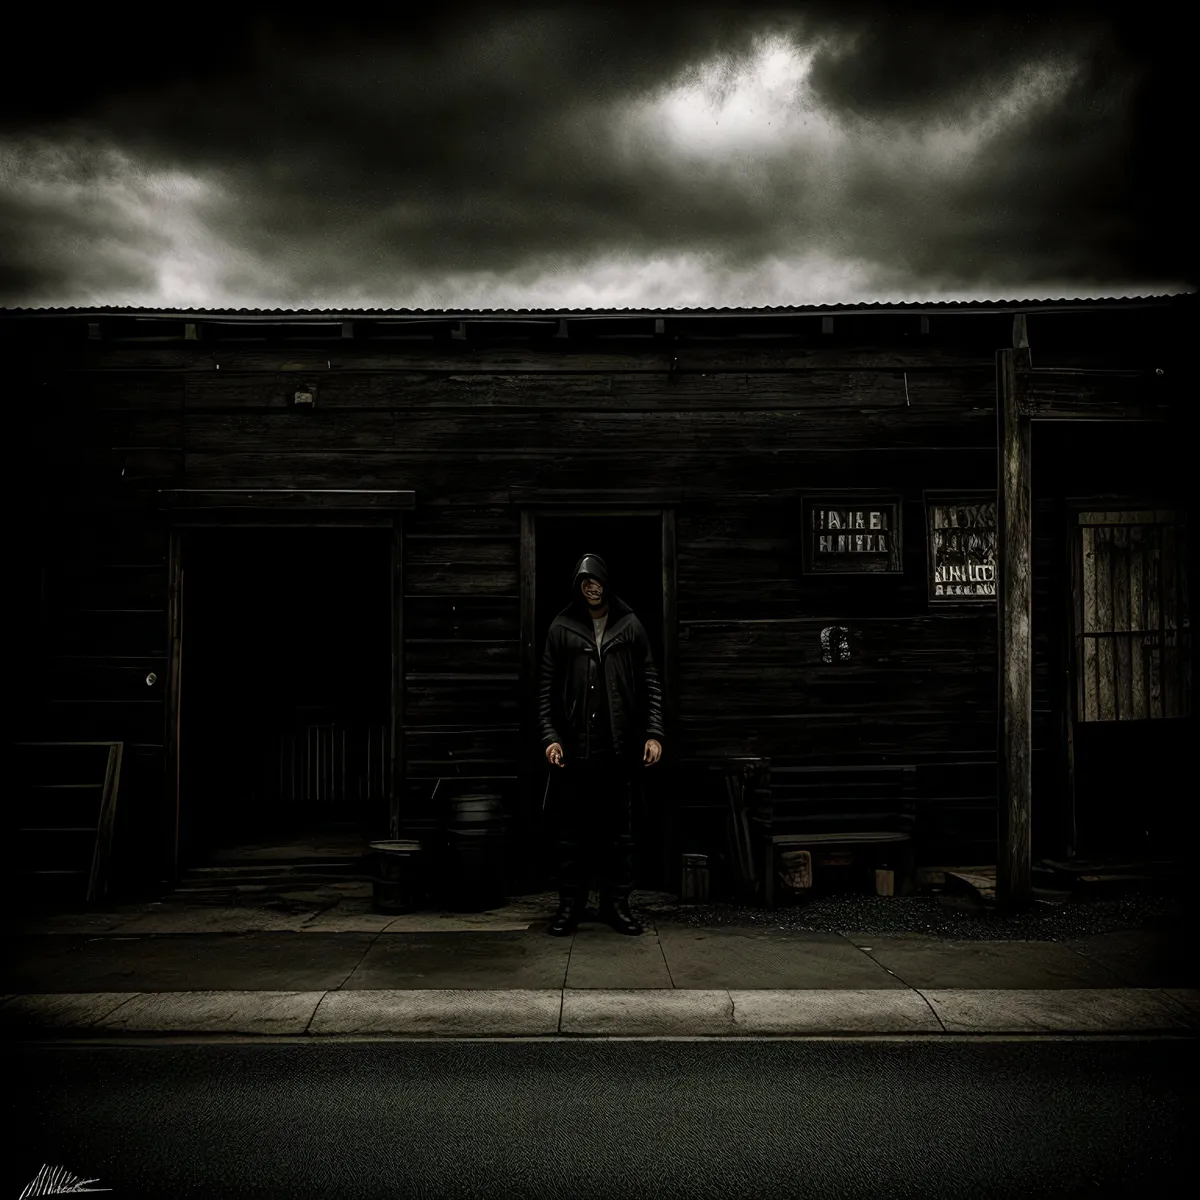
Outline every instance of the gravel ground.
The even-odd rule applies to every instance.
[[[725,904],[688,905],[668,902],[639,903],[635,893],[633,907],[660,924],[798,930],[880,935],[909,933],[958,940],[1036,940],[1059,941],[1130,928],[1171,928],[1184,920],[1180,900],[1166,896],[1142,895],[1052,904],[1039,901],[1025,914],[1002,916],[992,912],[981,913],[945,896],[880,897],[869,895],[826,896],[771,911]]]
[[[1111,899],[1072,900],[1055,903],[1038,901],[1023,915],[1002,916],[993,911],[981,911],[965,899],[929,892],[905,897],[881,897],[867,893],[832,893],[787,903],[774,910],[725,903],[683,904],[667,892],[636,890],[630,900],[634,912],[658,925],[755,929],[806,930],[874,935],[907,934],[952,940],[1033,940],[1060,941],[1126,929],[1186,930],[1190,915],[1184,899],[1142,892]],[[187,895],[187,906],[199,911],[216,906],[300,916],[331,907],[352,891],[358,904],[369,908],[370,888],[361,883],[339,883],[280,895],[276,888],[217,895]],[[535,912],[537,921],[553,913],[558,893],[548,892],[509,897],[504,909],[512,909],[514,919]],[[143,905],[114,910],[127,916],[172,906]],[[438,912],[436,904],[428,904],[421,912]],[[599,895],[591,894],[590,907],[596,909]]]

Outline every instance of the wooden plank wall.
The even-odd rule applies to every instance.
[[[766,754],[781,762],[894,761],[918,764],[920,858],[990,861],[995,833],[995,612],[990,606],[931,609],[927,601],[923,490],[995,487],[995,346],[1007,344],[1012,318],[975,319],[972,342],[757,343],[540,349],[511,343],[473,346],[338,343],[333,349],[268,343],[76,343],[55,358],[43,428],[60,509],[50,559],[51,656],[46,709],[61,736],[123,737],[142,758],[150,813],[162,765],[167,528],[154,511],[155,487],[414,488],[418,508],[405,516],[405,822],[410,830],[433,825],[433,783],[447,777],[514,790],[521,763],[519,692],[519,510],[508,501],[509,488],[681,488],[678,516],[679,735],[685,757]],[[800,496],[805,489],[889,488],[902,498],[904,573],[902,577],[804,576],[801,571]],[[1051,628],[1037,629],[1037,747],[1056,745]],[[1044,538],[1035,545],[1037,604],[1051,604],[1053,544]],[[820,632],[831,625],[846,628],[850,659],[823,662]],[[299,382],[317,389],[314,411],[290,409],[287,398]]]
[[[164,706],[167,682],[167,557],[169,530],[155,510],[155,489],[182,479],[182,380],[177,377],[82,376],[36,373],[30,447],[40,472],[36,557],[41,586],[42,626],[35,668],[25,690],[31,702],[22,706],[30,734],[55,740],[120,740],[125,745],[112,866],[114,885],[127,890],[153,886],[161,876],[161,848],[166,831],[163,804]]]
[[[415,832],[433,828],[438,820],[439,800],[456,791],[500,791],[510,815],[516,812],[521,751],[519,698],[520,668],[519,511],[506,505],[453,504],[453,495],[433,497],[423,506],[418,495],[418,509],[405,517],[406,610],[405,783],[403,807],[405,826]]]

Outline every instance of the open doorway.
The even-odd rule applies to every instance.
[[[539,665],[551,621],[571,601],[571,586],[576,562],[585,553],[596,553],[605,560],[610,572],[611,590],[630,606],[646,628],[665,693],[667,685],[664,661],[663,520],[659,510],[645,513],[619,515],[538,513],[535,522],[535,563],[534,622],[536,661]],[[645,772],[644,798],[635,817],[636,877],[638,888],[663,887],[663,806],[660,801],[662,764]],[[543,835],[539,862],[533,874],[547,887],[553,882],[549,838]],[[540,761],[535,775],[537,811],[541,810],[549,767]],[[536,722],[536,710],[527,714],[525,720]]]
[[[1073,505],[1069,535],[1071,562],[1071,668],[1073,732],[1073,846],[1081,856],[1142,855],[1166,858],[1195,833],[1195,822],[1177,802],[1176,780],[1187,779],[1195,730],[1191,699],[1191,661],[1186,519],[1184,511],[1167,506],[1152,507],[1110,497],[1094,505]]]
[[[390,530],[352,528],[225,528],[190,528],[182,533],[179,862],[181,869],[252,847],[276,847],[283,857],[288,846],[319,838],[360,845],[386,809],[387,738],[390,701]]]

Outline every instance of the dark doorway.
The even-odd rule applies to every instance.
[[[633,608],[648,632],[660,678],[664,676],[662,514],[656,511],[642,515],[537,515],[535,533],[536,561],[534,609],[535,638],[539,665],[548,629],[554,617],[570,602],[572,578],[576,563],[585,552],[601,555],[610,570],[611,590]],[[638,889],[663,887],[662,765],[646,769],[642,797],[635,820]],[[553,884],[549,839],[542,838],[541,872],[534,872],[546,887]],[[540,812],[550,768],[540,761],[537,772],[536,805]],[[526,719],[537,720],[533,712]]]
[[[1035,718],[1041,709],[1046,750],[1034,749],[1034,854],[1104,860],[1173,857],[1195,829],[1194,806],[1183,802],[1177,780],[1186,778],[1196,724],[1191,702],[1192,655],[1188,595],[1189,464],[1185,442],[1170,425],[1097,422],[1035,423],[1033,436],[1034,542],[1034,592]]]
[[[366,832],[385,807],[386,740],[390,701],[390,535],[382,530],[311,528],[186,529],[182,538],[182,615],[180,729],[180,866],[205,860],[213,851],[251,842],[341,830]]]
[[[1186,604],[1186,523],[1183,511],[1166,508],[1149,509],[1109,500],[1099,508],[1075,510],[1071,538],[1073,590],[1072,643],[1075,786],[1075,843],[1081,856],[1125,854],[1169,857],[1186,828],[1176,817],[1177,781],[1187,778],[1193,736],[1189,620]]]

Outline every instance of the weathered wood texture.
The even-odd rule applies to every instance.
[[[1070,420],[1137,421],[1162,419],[1170,413],[1172,395],[1178,390],[1173,372],[1135,371],[1039,370],[1023,374],[1016,407],[1023,416],[1040,420]]]
[[[507,363],[394,358],[388,370],[317,371],[320,356],[283,361],[266,351],[222,352],[219,373],[208,351],[173,354],[207,371],[96,370],[56,376],[47,443],[65,473],[61,502],[69,511],[86,504],[135,537],[153,528],[141,552],[90,540],[85,553],[64,555],[57,628],[67,657],[52,674],[55,710],[104,729],[126,718],[161,742],[163,709],[137,690],[143,665],[155,666],[164,692],[167,675],[165,529],[152,511],[157,488],[399,488],[417,491],[417,508],[404,516],[403,821],[410,827],[435,816],[434,782],[507,785],[529,766],[521,738],[505,735],[520,723],[520,512],[508,499],[509,488],[666,488],[678,491],[678,748],[683,753],[746,753],[767,745],[777,756],[850,758],[986,751],[995,702],[985,683],[993,666],[993,636],[984,613],[931,615],[926,604],[923,488],[988,486],[994,473],[994,372],[980,353],[889,357],[885,353],[786,355],[776,350],[693,353],[672,377],[652,354],[566,359],[549,372],[535,355]],[[894,579],[806,578],[801,575],[800,491],[849,485],[891,486],[905,499],[905,575]],[[820,630],[841,623],[851,628],[849,663],[822,664]],[[308,370],[318,399],[314,412],[288,409],[287,393]],[[95,364],[130,367],[165,354],[101,350]],[[449,745],[495,734],[488,754],[454,758]],[[445,764],[413,754],[413,738],[443,739]]]
[[[1025,348],[997,352],[997,396],[999,596],[998,614],[999,674],[997,899],[1007,906],[1024,906],[1031,898],[1030,849],[1032,801],[1032,668],[1031,655],[1032,603],[1031,571],[1032,535],[1030,483],[1030,423],[1020,410],[1020,377],[1029,366],[1029,350]]]
[[[994,708],[994,671],[984,666],[995,651],[994,632],[977,616],[932,616],[846,619],[848,653],[846,659],[827,653],[820,634],[831,625],[828,618],[786,620],[740,625],[686,623],[680,631],[682,715],[699,717],[741,711],[747,716],[784,711],[796,714],[891,714],[918,711],[930,714],[970,713]]]
[[[394,840],[400,837],[404,813],[403,790],[405,775],[405,748],[403,735],[406,704],[405,686],[408,667],[403,600],[407,570],[403,522],[397,517],[391,531],[391,557],[389,578],[390,594],[390,703],[389,708],[387,789],[388,793],[388,836]]]
[[[918,764],[919,825],[937,854],[949,854],[958,836],[985,858],[987,812],[993,812],[997,682],[995,617],[991,608],[929,610],[922,491],[996,486],[995,361],[985,341],[973,346],[718,346],[455,350],[429,344],[313,347],[196,344],[88,345],[39,382],[43,424],[35,440],[53,479],[58,528],[79,533],[47,557],[53,653],[44,677],[45,702],[55,724],[156,747],[162,742],[167,658],[166,517],[157,512],[159,488],[365,488],[414,490],[417,507],[403,516],[403,823],[414,829],[434,819],[437,779],[508,786],[530,765],[521,733],[521,517],[509,489],[670,489],[680,494],[675,533],[678,558],[678,744],[697,757],[765,753],[781,761],[910,761]],[[802,575],[800,514],[802,491],[889,488],[904,503],[903,575],[877,578]],[[1034,713],[1052,713],[1053,669],[1034,654]],[[844,627],[850,657],[826,663],[821,630]],[[297,384],[316,389],[312,412],[287,407]],[[1059,737],[1049,717],[1035,726],[1033,752]],[[944,765],[970,761],[970,779]],[[151,669],[161,682],[156,691],[143,683]]]
[[[79,371],[165,372],[182,375],[189,372],[277,372],[317,379],[335,371],[481,373],[638,373],[667,376],[674,360],[680,373],[722,371],[853,370],[914,370],[993,366],[995,339],[983,336],[957,345],[883,345],[868,340],[858,346],[828,345],[828,339],[767,341],[681,346],[656,346],[646,341],[532,346],[528,342],[480,344],[452,348],[429,341],[359,343],[328,348],[227,342],[219,346],[114,342],[89,345],[75,341],[47,345],[42,358]],[[999,319],[994,334],[1006,341],[1010,320]]]

